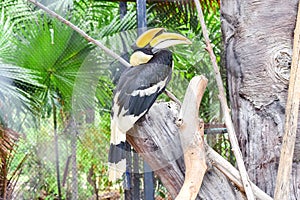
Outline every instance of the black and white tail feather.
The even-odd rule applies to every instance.
[[[126,134],[121,131],[114,123],[114,120],[111,120],[111,138],[110,142],[109,159],[109,180],[114,181],[121,178],[126,169],[126,162],[125,155],[126,157],[125,150]]]

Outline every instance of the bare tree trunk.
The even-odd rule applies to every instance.
[[[78,198],[78,179],[77,162],[77,131],[76,131],[78,127],[77,128],[76,123],[74,117],[71,117],[71,154],[72,178],[71,184],[72,192],[72,200],[77,200]]]
[[[53,122],[54,130],[53,128],[54,134],[54,144],[55,154],[56,172],[57,185],[58,193],[58,197],[56,197],[60,200],[62,199],[61,190],[60,172],[59,153],[58,135],[57,132],[57,109],[53,98],[52,99],[53,118]]]
[[[298,5],[298,0],[283,1],[273,0],[266,1],[262,0],[223,0],[221,3],[221,11],[222,29],[225,48],[225,56],[228,78],[228,87],[234,124],[250,179],[259,187],[267,193],[272,196],[274,192],[278,167],[283,133],[289,74],[291,64],[293,35],[295,24]],[[296,143],[294,161],[292,172],[291,191],[289,199],[297,199],[300,195],[300,170],[299,139]]]

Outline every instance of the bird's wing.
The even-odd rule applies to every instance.
[[[170,66],[160,65],[156,63],[150,63],[130,68],[122,74],[117,87],[115,91],[115,96],[114,103],[118,110],[114,110],[119,119],[119,124],[120,128],[127,131],[126,128],[122,128],[123,125],[129,127],[128,121],[122,123],[122,119],[126,116],[126,120],[131,116],[131,121],[130,125],[130,129],[136,121],[147,112],[152,105],[155,101],[159,94],[161,94],[169,81],[171,77],[172,67]]]
[[[112,181],[119,179],[125,171],[126,166],[125,157],[125,151],[124,146],[126,138],[126,132],[133,127],[134,123],[147,112],[155,101],[157,97],[164,89],[171,77],[172,68],[169,66],[161,66],[150,64],[146,64],[136,67],[130,68],[124,72],[120,78],[118,85],[115,91],[113,102],[111,126],[111,137],[109,157],[109,179]],[[157,69],[158,67],[162,68]]]

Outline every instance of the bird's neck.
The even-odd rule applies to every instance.
[[[161,51],[157,52],[149,62],[150,63],[162,63],[167,64],[172,63],[172,52],[168,50],[159,50]]]

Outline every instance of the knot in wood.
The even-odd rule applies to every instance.
[[[289,81],[291,65],[292,61],[292,57],[291,53],[289,49],[285,50],[282,50],[277,52],[279,53],[275,54],[273,66],[274,66],[275,78],[286,85],[288,85]]]
[[[183,119],[181,117],[177,119],[175,123],[176,123],[177,127],[181,127],[183,123]]]

